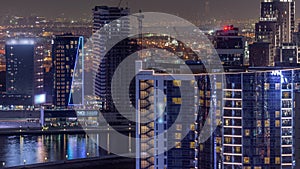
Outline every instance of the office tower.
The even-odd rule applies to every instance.
[[[299,165],[295,160],[299,160],[299,147],[294,138],[299,140],[299,137],[294,133],[299,133],[299,127],[294,127],[294,125],[298,126],[299,120],[298,114],[299,106],[293,99],[299,99],[299,78],[300,73],[299,69],[289,70],[279,70],[275,68],[261,68],[250,69],[246,72],[236,73],[228,73],[211,75],[201,74],[194,74],[195,81],[186,81],[186,75],[169,77],[168,75],[145,71],[140,72],[137,78],[138,87],[136,92],[137,98],[140,102],[140,106],[136,113],[142,117],[154,118],[152,122],[143,123],[136,127],[136,131],[138,139],[137,144],[137,153],[139,158],[136,160],[137,168],[190,168],[191,164],[195,164],[194,168],[209,169],[213,168],[217,169],[242,168],[248,169],[255,168],[280,168],[289,169]],[[192,83],[198,84],[197,92],[194,93],[194,98],[198,99],[192,103],[198,103],[199,108],[194,123],[187,124],[183,119],[178,131],[171,131],[160,141],[156,134],[168,129],[170,123],[174,122],[174,118],[178,112],[177,106],[185,102],[178,93],[178,86]],[[210,138],[206,141],[202,143],[197,140],[202,138],[198,136],[206,122],[213,124],[214,122],[208,119],[208,110],[214,109],[215,114],[221,114],[222,118],[216,129]],[[169,151],[155,156],[155,151],[166,148],[169,143],[173,143],[175,141],[174,148]],[[217,98],[214,93],[222,93],[223,97],[223,101],[219,102],[215,105],[210,103],[211,98]],[[163,115],[163,119],[158,118],[159,113],[157,108],[163,101],[166,105]],[[180,133],[188,128],[190,124],[190,132],[185,139],[179,139]],[[164,91],[165,96],[159,97],[155,89],[160,89]],[[217,77],[220,76],[221,81],[212,82],[209,77]],[[154,154],[153,158],[142,158],[147,154]],[[173,158],[175,153],[179,158]],[[173,91],[173,93],[168,93],[168,91]],[[154,100],[150,97],[154,95]]]
[[[293,0],[264,0],[261,4],[261,12],[260,21],[264,21],[268,22],[271,21],[275,21],[278,25],[279,29],[278,33],[280,34],[278,36],[280,44],[283,43],[290,43],[292,40],[292,34],[294,33],[295,29],[295,1]]]
[[[224,66],[242,66],[244,65],[245,53],[245,39],[243,36],[239,36],[239,29],[234,27],[231,25],[229,26],[226,26],[221,30],[216,31],[216,32],[213,38],[214,38],[212,43],[213,43],[216,50],[219,55],[221,61]]]
[[[274,58],[273,65],[280,63],[280,54],[279,48],[284,44],[292,43],[293,39],[293,35],[295,31],[295,0],[264,0],[261,4],[261,10],[260,21],[255,25],[256,43],[271,43],[269,46],[265,44],[266,50],[271,46],[275,49],[275,53],[268,53],[270,54],[269,58]],[[260,48],[259,45],[254,45],[252,48],[253,51],[250,50],[250,56],[251,52],[255,52],[261,49],[255,49],[255,47]],[[254,57],[259,57],[258,55]]]
[[[83,47],[83,37],[75,36],[71,34],[65,34],[63,35],[59,35],[54,38],[52,45],[52,60],[54,76],[54,96],[53,101],[55,106],[59,109],[63,109],[70,105],[74,104],[72,94],[75,93],[79,94],[82,93],[82,83],[76,83],[72,86],[73,79],[78,76],[82,76],[79,69],[81,65],[75,61],[81,60],[78,57],[82,57]],[[78,66],[79,67],[75,67],[75,65]]]
[[[127,8],[112,7],[102,6],[96,6],[93,10],[94,14],[93,37],[93,58],[94,62],[93,66],[94,72],[94,80],[93,84],[95,84],[93,87],[95,94],[100,97],[101,103],[101,111],[108,122],[112,125],[120,125],[124,124],[128,125],[129,122],[123,117],[119,114],[114,105],[111,92],[112,89],[111,84],[112,78],[118,66],[122,61],[125,58],[129,55],[131,49],[130,45],[130,40],[126,40],[120,39],[129,33],[129,18],[122,18],[120,17],[127,16],[131,11]],[[113,41],[120,42],[111,49],[113,50],[107,51],[109,47]],[[100,32],[96,32],[102,28],[106,31]],[[134,112],[130,112],[130,116],[134,116]],[[110,23],[110,27],[106,27],[104,26]],[[119,84],[122,85],[121,78]]]
[[[24,94],[32,96],[34,95],[34,74],[35,60],[34,55],[35,55],[34,51],[35,45],[33,40],[27,39],[11,39],[6,42],[5,51],[6,49],[6,66],[7,64],[6,73],[6,90],[7,94]]]

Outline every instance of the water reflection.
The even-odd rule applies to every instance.
[[[93,140],[99,140],[99,134],[77,135],[60,134],[58,135],[44,135],[28,136],[30,135],[22,136],[0,136],[0,157],[1,165],[4,161],[6,166],[14,166],[28,164],[40,163],[52,161],[93,157],[97,157],[108,154],[102,150],[97,145]]]

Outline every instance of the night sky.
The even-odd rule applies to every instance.
[[[174,14],[187,19],[192,19],[199,18],[199,16],[214,17],[218,19],[228,19],[232,18],[237,19],[255,19],[259,17],[260,3],[261,0],[123,0],[121,7],[122,6],[126,6],[127,2],[133,13],[141,9],[144,11],[159,12],[164,12]],[[49,17],[58,17],[63,15],[69,18],[85,17],[91,14],[91,9],[96,5],[102,5],[117,6],[120,0],[1,0],[0,9],[0,14],[3,18],[4,15],[21,15],[21,16],[34,14]],[[300,3],[296,3],[298,11],[297,18],[300,18]],[[205,1],[209,2],[205,9]]]

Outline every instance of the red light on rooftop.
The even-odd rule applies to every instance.
[[[229,26],[224,26],[223,30],[226,31],[235,29],[233,27],[233,25]]]

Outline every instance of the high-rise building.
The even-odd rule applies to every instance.
[[[256,43],[270,43],[273,48],[274,53],[269,53],[270,56],[267,58],[274,58],[272,65],[279,64],[281,60],[280,52],[279,48],[285,44],[292,43],[293,39],[293,35],[295,31],[295,0],[263,0],[261,3],[261,10],[260,21],[256,24],[255,29],[256,39]],[[255,52],[261,49],[255,49],[257,48],[262,48],[258,45],[254,45],[250,51],[250,56],[251,52]],[[263,45],[267,48],[263,50],[267,50],[271,46]],[[260,56],[254,56],[252,53],[252,57],[253,56],[257,58]],[[268,66],[267,64],[263,66]]]
[[[111,92],[112,89],[111,84],[112,78],[118,66],[122,61],[125,58],[130,54],[130,40],[123,40],[122,37],[126,36],[129,32],[129,19],[122,17],[129,15],[130,11],[128,8],[111,7],[103,6],[96,6],[93,10],[94,14],[93,37],[93,65],[94,73],[93,75],[94,83],[93,89],[96,95],[100,97],[101,103],[101,110],[104,116],[111,125],[115,124],[116,125],[128,124],[130,122],[119,114],[114,105]],[[114,41],[120,42],[116,45],[109,51],[109,46],[111,46]],[[134,115],[134,112],[130,112],[131,116]],[[104,31],[99,32],[102,27]],[[109,23],[110,27],[106,27]],[[121,81],[118,85],[122,85]]]
[[[231,25],[229,26],[226,26],[221,30],[216,31],[213,41],[214,47],[219,55],[221,61],[224,66],[242,66],[244,65],[245,55],[245,46],[246,42],[244,37],[243,36],[239,36],[239,29],[234,27]]]
[[[80,66],[78,61],[79,57],[82,56],[84,42],[83,37],[75,36],[71,34],[65,34],[63,35],[59,35],[54,38],[52,45],[52,60],[54,76],[53,80],[54,82],[54,96],[53,101],[56,108],[65,108],[69,105],[72,105],[73,103],[72,93],[82,93],[82,83],[76,83],[72,86],[73,79],[77,76],[83,76],[79,73],[83,71],[77,68],[80,68],[75,66]]]
[[[35,41],[28,39],[12,39],[7,41],[5,46],[6,54],[6,90],[7,94],[26,94],[32,96],[34,95],[35,83],[35,75],[34,77],[35,72],[34,68],[36,63],[34,58],[35,54],[34,52],[35,46]]]
[[[299,164],[294,160],[299,159],[299,147],[294,138],[300,139],[294,134],[299,132],[299,127],[293,127],[299,122],[298,111],[295,107],[294,99],[298,99],[299,94],[300,74],[299,69],[289,70],[279,70],[275,68],[256,68],[250,69],[246,72],[217,74],[194,74],[195,80],[186,80],[188,75],[170,75],[145,71],[140,72],[137,77],[137,89],[136,96],[138,101],[137,119],[151,118],[154,120],[136,126],[136,132],[138,139],[136,148],[138,158],[136,160],[137,168],[178,168],[225,169],[243,168],[247,169],[256,168],[296,168]],[[178,88],[187,87],[192,84],[196,86],[193,98],[197,100],[189,101],[192,109],[183,109],[187,113],[196,110],[194,106],[200,106],[195,117],[188,117],[194,119],[194,123],[188,124],[184,118],[180,119],[175,130],[167,131],[162,140],[158,135],[169,129],[170,125],[176,120],[180,106],[185,102]],[[208,113],[212,108],[215,115],[222,115],[221,121],[215,124],[219,125],[209,139],[202,143],[199,136],[206,123],[213,125],[216,121],[211,120]],[[155,154],[159,150],[166,150],[170,143],[174,148],[161,154]],[[212,104],[219,96],[223,97],[223,101]],[[159,108],[163,102],[166,108],[161,112]],[[216,78],[222,81],[210,81],[211,77]],[[163,91],[163,95],[159,95],[156,89]],[[182,135],[186,129],[190,131],[187,135]],[[153,155],[149,159],[148,154]]]

